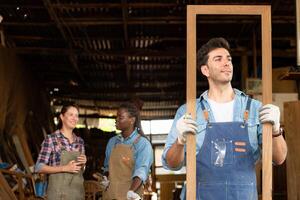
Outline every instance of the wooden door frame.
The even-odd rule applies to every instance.
[[[187,82],[186,86],[187,113],[190,113],[195,120],[196,114],[196,49],[196,15],[256,15],[261,16],[262,50],[262,92],[263,104],[272,103],[272,62],[271,29],[271,6],[267,5],[188,5],[187,8]],[[272,200],[272,124],[267,124],[263,126],[263,139],[262,162],[262,200]],[[188,134],[187,141],[187,188],[186,192],[188,200],[196,199],[196,138],[193,134]]]

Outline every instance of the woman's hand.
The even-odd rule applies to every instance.
[[[82,167],[80,163],[75,161],[76,160],[74,160],[70,161],[67,165],[62,166],[62,170],[63,172],[78,173],[80,171],[81,167]]]
[[[78,156],[77,159],[77,163],[78,163],[82,166],[84,166],[86,164],[87,160],[86,155],[82,154]]]

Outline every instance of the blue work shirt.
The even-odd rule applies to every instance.
[[[248,127],[249,139],[255,159],[259,160],[261,156],[261,148],[260,148],[262,141],[262,126],[259,122],[259,109],[262,104],[258,101],[253,99],[251,103],[249,114],[248,123]],[[205,91],[200,97],[196,99],[196,120],[197,124],[196,147],[196,155],[202,146],[206,132],[205,130],[206,128],[207,122],[204,118],[202,109],[201,108],[200,101],[204,101],[203,102],[209,113],[209,118],[211,122],[215,122],[213,114],[208,102],[208,91]],[[177,121],[182,115],[186,114],[186,104],[183,104],[177,111],[170,131],[168,135],[162,157],[162,161],[164,169],[174,170],[178,170],[182,168],[185,164],[186,160],[186,146],[183,148],[185,149],[184,160],[181,165],[176,168],[172,168],[167,164],[166,159],[166,153],[176,141],[178,136],[176,126]],[[248,97],[244,92],[234,89],[235,96],[234,101],[233,121],[243,122],[244,118],[244,110],[245,112]]]
[[[115,146],[115,145],[120,144],[133,145],[134,153],[134,157],[135,163],[134,170],[132,173],[132,178],[137,176],[138,177],[144,182],[147,180],[151,165],[152,165],[153,161],[153,152],[151,143],[144,137],[140,137],[136,144],[135,142],[134,144],[135,139],[139,136],[137,129],[135,129],[131,134],[130,136],[125,139],[120,135],[115,136],[110,139],[107,145],[105,154],[106,156],[104,162],[104,172],[108,171],[109,167],[109,161],[112,150]]]

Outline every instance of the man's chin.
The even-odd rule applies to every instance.
[[[226,84],[230,84],[232,79],[227,79],[229,80],[225,80],[221,81],[224,85]]]

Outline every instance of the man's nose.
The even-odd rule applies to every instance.
[[[230,60],[225,60],[224,66],[225,65],[226,66],[230,66],[231,62]]]

